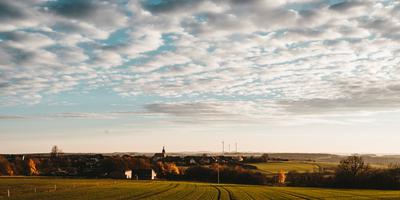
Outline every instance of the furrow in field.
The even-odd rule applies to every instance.
[[[187,186],[191,186],[185,191],[189,191],[190,192],[185,192],[185,193],[184,197],[182,194],[182,197],[179,199],[193,199],[194,196],[195,198],[196,192],[198,192],[197,186],[198,188],[197,184],[187,184]]]
[[[248,200],[253,200],[257,199],[257,191],[259,190],[254,190],[252,186],[234,185],[228,185],[230,186],[225,186],[228,191],[230,191],[232,200],[233,199]]]
[[[316,198],[323,199],[332,199],[343,198],[347,198],[356,197],[353,195],[349,195],[347,192],[343,191],[340,192],[331,190],[329,189],[316,189],[318,190],[311,188],[290,188],[290,192],[293,192],[303,196],[306,195],[316,199]]]
[[[188,194],[186,195],[184,199],[196,200],[201,199],[213,199],[212,192],[210,193],[210,191],[208,190],[213,189],[208,185],[206,185],[194,184],[195,188]],[[209,194],[207,194],[208,192]]]
[[[225,190],[223,191],[227,192],[228,196],[227,195],[228,199],[229,200],[235,200],[234,195],[233,197],[233,192],[225,187],[223,186],[221,186],[222,190],[220,191]],[[222,197],[221,199],[223,199]]]
[[[191,193],[186,196],[186,199],[196,200],[198,199],[206,193],[206,188],[202,185],[195,184],[195,188],[194,189]]]
[[[238,191],[240,191],[246,195],[247,197],[245,198],[250,200],[254,200],[258,199],[255,197],[258,195],[255,193],[259,191],[257,190],[255,190],[251,187],[238,187]]]
[[[197,186],[194,184],[186,183],[181,185],[177,188],[176,188],[172,191],[165,193],[161,196],[159,197],[162,199],[172,199],[176,200],[185,199],[191,199],[190,196],[190,195],[194,193]]]
[[[268,190],[268,191],[263,190],[261,193],[261,198],[259,199],[267,199],[271,200],[278,199],[291,199],[290,196],[283,194]]]
[[[157,183],[149,183],[135,182],[132,182],[128,183],[122,184],[118,186],[114,186],[110,188],[105,188],[94,195],[98,196],[99,197],[95,199],[128,199],[137,198],[146,195],[151,194],[155,192],[163,190],[171,186],[173,184]],[[103,193],[105,194],[100,194]]]
[[[139,199],[143,199],[158,195],[169,191],[173,189],[178,187],[180,185],[178,184],[169,184],[167,187],[167,188],[159,190],[152,190],[156,192],[145,193],[141,195],[136,196],[132,198],[128,198],[130,199],[134,199],[135,200]]]
[[[206,185],[204,186],[203,187],[204,191],[202,195],[200,196],[199,196],[198,200],[208,199],[213,200],[219,200],[221,195],[220,191],[213,185]]]
[[[277,191],[291,196],[295,198],[304,199],[322,199],[314,196],[307,195],[292,191],[284,190],[285,189],[281,189]]]

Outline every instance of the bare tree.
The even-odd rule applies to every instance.
[[[51,150],[50,156],[52,157],[50,158],[55,158],[59,157],[59,156],[62,152],[57,145],[54,145]]]
[[[353,184],[357,181],[357,178],[361,176],[369,170],[369,165],[365,163],[362,157],[358,156],[350,156],[345,159],[341,160],[339,165],[336,171],[336,176],[342,181],[349,182]]]

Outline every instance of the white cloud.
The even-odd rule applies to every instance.
[[[109,68],[121,65],[123,62],[121,55],[117,53],[110,51],[104,50],[106,51],[102,50],[98,52],[96,52],[97,54],[94,63],[95,67],[108,68]]]
[[[3,1],[5,11],[0,14],[1,35],[0,48],[0,96],[10,104],[38,103],[44,96],[76,89],[83,83],[87,89],[102,87],[111,88],[122,96],[146,95],[160,97],[164,102],[174,101],[187,105],[185,98],[193,98],[206,105],[210,99],[216,100],[209,109],[220,110],[219,104],[228,104],[241,110],[253,110],[258,116],[278,114],[269,108],[261,109],[257,107],[267,102],[283,116],[339,108],[345,110],[387,110],[391,107],[398,107],[397,86],[400,80],[399,66],[400,36],[399,3],[395,1],[348,1],[330,6],[324,1],[315,0],[293,1],[245,1],[233,0],[211,1],[206,0],[181,3],[173,1],[158,5],[148,5],[142,1],[132,0],[125,5],[119,5],[113,1],[73,1],[59,7],[40,1],[29,1],[23,2]],[[236,99],[238,103],[226,103],[226,99]],[[327,104],[332,108],[320,108],[320,104]],[[239,103],[252,106],[239,108]]]
[[[116,50],[118,51],[130,58],[135,58],[146,52],[151,51],[157,50],[163,43],[161,32],[152,30],[148,30],[148,27],[140,27],[140,29],[131,33],[127,44],[121,46]]]

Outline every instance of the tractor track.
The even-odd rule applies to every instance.
[[[220,188],[214,185],[212,186],[216,189],[217,189],[218,194],[217,195],[217,200],[220,200],[221,198],[221,190],[219,189]]]
[[[231,191],[227,189],[223,186],[220,187],[229,193],[228,194],[229,200],[235,200],[234,196],[233,195],[232,191]]]

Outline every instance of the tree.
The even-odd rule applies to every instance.
[[[350,185],[354,186],[361,177],[369,170],[369,165],[365,163],[361,156],[350,156],[345,159],[341,160],[339,165],[336,171],[336,179],[343,184]]]
[[[265,153],[263,155],[262,153],[261,160],[264,162],[268,162],[269,158],[269,155]]]
[[[24,174],[31,176],[35,176],[39,175],[39,171],[37,166],[37,162],[38,164],[39,162],[29,158],[28,160],[27,158],[26,165],[26,173]]]
[[[60,148],[56,145],[54,145],[51,150],[51,151],[50,155],[52,159],[54,159],[60,156],[58,155],[63,152],[60,150],[62,149],[58,149]]]
[[[285,172],[282,170],[281,169],[278,175],[278,183],[282,185],[284,185],[285,184],[286,176]]]
[[[4,175],[8,175],[13,176],[14,174],[14,170],[13,170],[11,165],[6,158],[0,155],[0,176]]]

